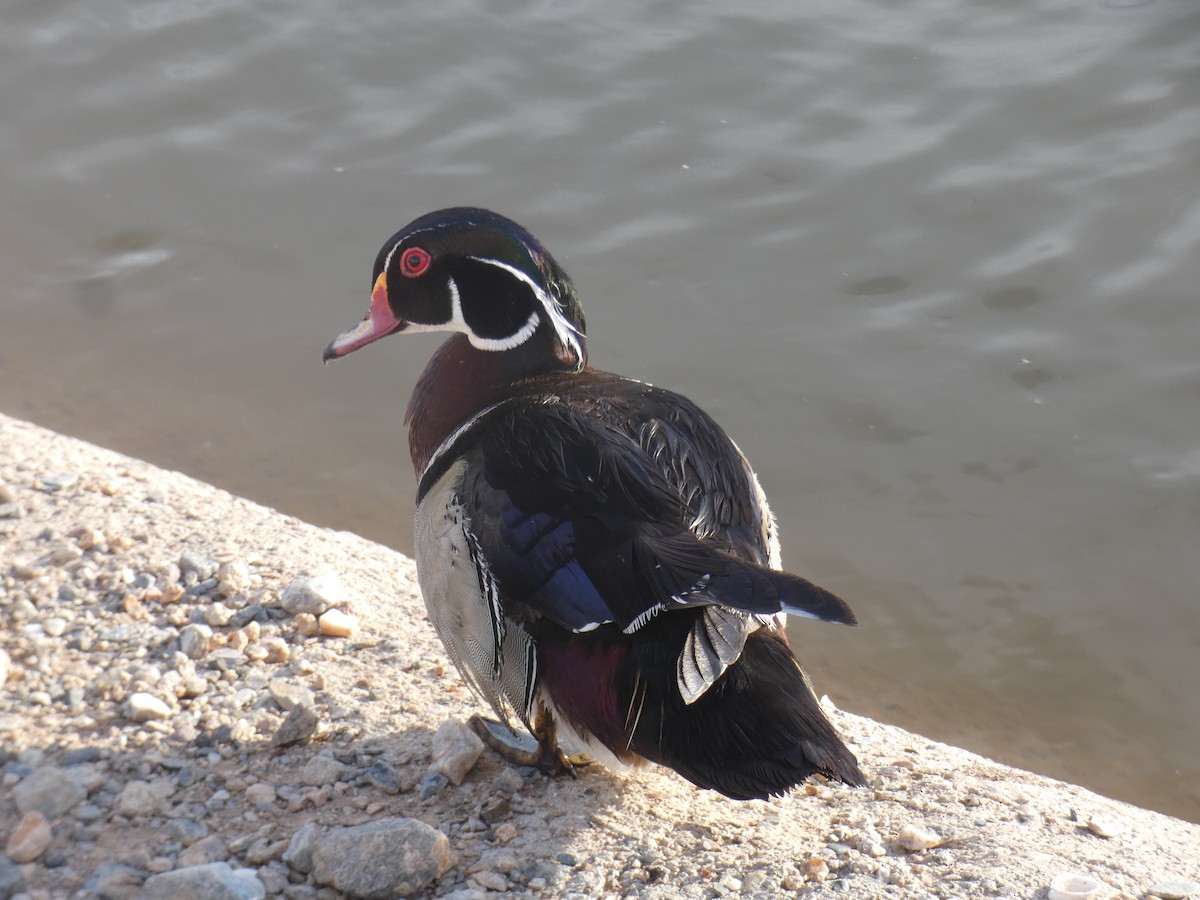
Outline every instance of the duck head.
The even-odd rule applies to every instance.
[[[476,350],[523,355],[527,370],[579,372],[587,363],[584,311],[570,280],[544,248],[528,231],[509,219],[481,208],[457,207],[433,212],[418,218],[385,242],[374,263],[371,307],[361,322],[326,345],[324,361],[342,357],[386,335],[401,332],[447,331],[461,333]]]

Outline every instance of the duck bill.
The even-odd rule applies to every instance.
[[[381,273],[377,279],[372,294],[372,302],[368,313],[357,326],[339,335],[326,346],[323,355],[324,362],[342,357],[374,341],[403,329],[409,323],[395,317],[388,302],[386,279],[386,273]]]

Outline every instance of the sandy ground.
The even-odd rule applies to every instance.
[[[653,768],[620,774],[589,766],[574,780],[514,770],[486,749],[458,785],[430,778],[431,757],[442,753],[436,730],[482,709],[449,665],[425,617],[410,560],[382,546],[310,525],[174,473],[0,415],[0,842],[0,897],[148,896],[164,875],[211,863],[236,880],[189,896],[340,897],[347,885],[305,858],[304,841],[331,839],[347,826],[415,819],[444,834],[449,854],[413,891],[417,896],[876,897],[1046,898],[1053,878],[1072,873],[1100,882],[1092,897],[1184,896],[1200,887],[1200,827],[1107,798],[844,712],[832,713],[872,782],[867,790],[815,783],[779,801],[738,803],[696,789],[671,773]],[[326,600],[347,617],[329,634],[284,594],[299,579],[326,573],[337,574],[345,593]],[[317,723],[292,744],[279,736],[288,719],[284,686],[307,688]]]

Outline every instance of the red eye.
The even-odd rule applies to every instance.
[[[400,270],[403,275],[410,278],[422,275],[429,267],[431,260],[430,254],[421,247],[413,247],[403,251],[400,262]]]

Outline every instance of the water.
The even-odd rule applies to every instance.
[[[858,629],[802,626],[794,637],[818,687],[849,708],[1167,812],[1200,821],[1200,302],[1200,9],[1190,0],[947,4],[866,2],[723,4],[382,3],[111,2],[98,5],[10,4],[0,34],[0,272],[0,410],[193,474],[291,513],[410,550],[413,485],[400,418],[407,395],[437,338],[395,338],[324,370],[321,347],[365,312],[372,258],[384,238],[425,210],[466,203],[493,207],[530,227],[573,275],[587,306],[594,363],[686,392],[717,416],[753,460],[780,519],[786,564],[849,598],[863,621]]]

